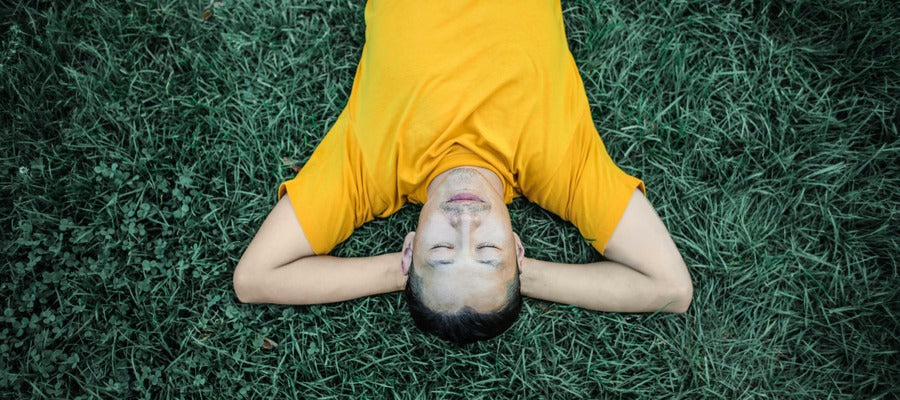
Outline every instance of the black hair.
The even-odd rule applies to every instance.
[[[522,301],[518,272],[507,288],[507,303],[498,310],[487,313],[479,313],[469,307],[464,307],[460,310],[452,313],[438,312],[427,307],[421,300],[421,278],[415,274],[411,265],[405,291],[405,296],[410,313],[416,326],[424,332],[433,334],[443,339],[460,344],[466,344],[490,339],[506,331],[517,319],[521,309]]]

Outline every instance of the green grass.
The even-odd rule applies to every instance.
[[[740,1],[567,1],[563,3],[571,49],[581,69],[598,127],[614,159],[627,171],[641,177],[688,264],[695,284],[695,300],[686,315],[619,315],[527,300],[520,320],[501,338],[460,349],[415,330],[399,293],[330,305],[295,307],[238,304],[231,288],[231,269],[274,202],[276,185],[294,174],[283,158],[302,164],[336,118],[347,97],[364,38],[363,2],[223,1],[219,7],[207,2],[120,2],[90,1],[28,1],[0,6],[0,267],[0,398],[182,398],[186,397],[377,398],[895,398],[900,395],[900,280],[898,276],[900,209],[900,144],[897,128],[900,87],[899,13],[893,1]],[[514,225],[532,257],[576,263],[599,259],[573,227],[520,198],[511,207]],[[403,233],[414,227],[417,208],[409,206],[391,218],[368,224],[335,250],[338,255],[365,255],[399,250]],[[274,349],[262,349],[263,337],[278,342]]]

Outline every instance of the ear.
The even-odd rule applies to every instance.
[[[407,234],[404,241],[401,253],[401,268],[404,275],[408,275],[412,261],[413,245],[414,247],[415,230]]]
[[[523,264],[525,260],[525,251],[520,238],[516,233],[513,233],[516,250],[517,263],[519,268],[519,273],[521,273]]]

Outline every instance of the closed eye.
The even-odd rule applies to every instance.
[[[500,250],[500,248],[493,244],[489,243],[482,243],[477,246],[478,249],[490,248],[498,250]]]
[[[440,248],[453,249],[453,248],[452,244],[448,243],[437,243],[430,249],[436,249]]]

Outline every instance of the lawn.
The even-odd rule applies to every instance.
[[[520,320],[500,338],[461,348],[420,333],[413,325],[399,293],[319,306],[248,305],[237,302],[230,283],[235,263],[276,200],[276,187],[307,159],[345,105],[364,40],[363,1],[84,1],[8,1],[0,5],[0,288],[0,398],[691,398],[897,398],[900,394],[900,139],[897,128],[900,91],[900,11],[891,1],[563,1],[569,44],[581,71],[597,127],[614,161],[647,183],[648,195],[670,230],[692,274],[696,294],[686,315],[627,315],[595,312],[527,299]],[[579,263],[600,259],[574,227],[521,198],[511,205],[513,224],[531,257]],[[414,228],[418,207],[409,205],[392,217],[367,224],[332,252],[345,257],[399,251],[404,233]]]

